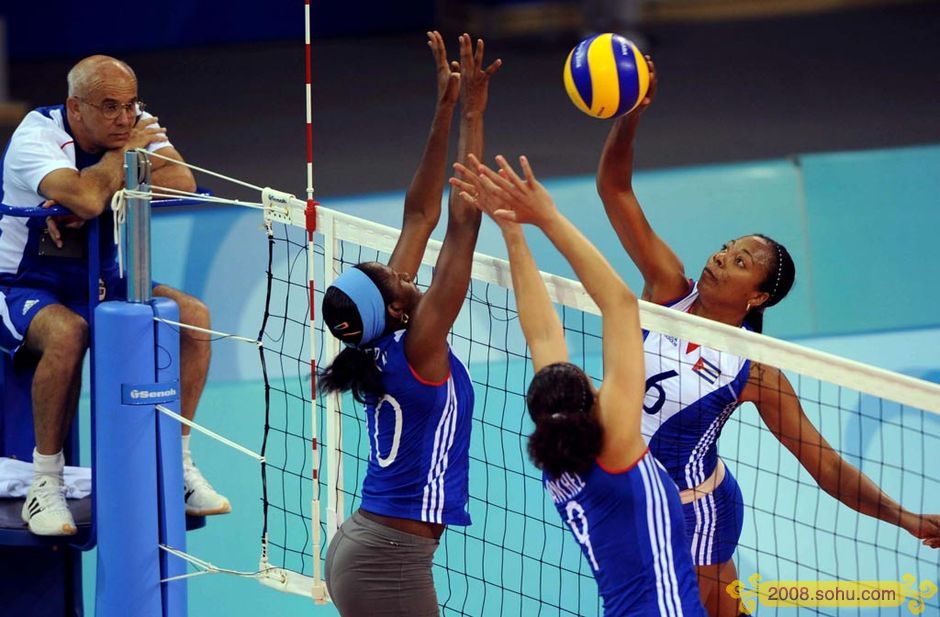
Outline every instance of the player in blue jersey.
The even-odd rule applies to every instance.
[[[557,210],[550,195],[535,178],[525,157],[519,158],[525,176],[521,179],[503,157],[497,157],[501,172],[493,172],[471,157],[469,167],[457,166],[459,177],[450,181],[461,190],[461,197],[485,210],[499,224],[508,249],[512,280],[521,324],[536,372],[527,391],[527,406],[536,428],[527,441],[530,458],[543,472],[544,484],[564,522],[568,524],[594,574],[607,617],[704,616],[694,570],[685,540],[681,505],[674,483],[649,452],[640,432],[645,377],[637,298],[592,244]],[[603,381],[598,391],[582,369],[570,363],[563,329],[522,233],[520,223],[530,223],[540,228],[570,263],[603,316]]]
[[[88,262],[84,255],[87,243],[85,220],[101,217],[99,301],[125,298],[126,280],[118,276],[109,200],[124,185],[123,153],[140,147],[181,162],[182,157],[166,138],[165,130],[143,108],[134,71],[124,62],[100,54],[80,60],[68,73],[68,97],[64,105],[42,107],[30,112],[15,131],[0,160],[0,203],[17,207],[59,204],[74,214],[46,219],[0,216],[0,351],[35,364],[32,399],[36,443],[33,454],[34,476],[22,513],[31,531],[39,535],[73,535],[77,530],[62,494],[63,445],[77,405],[81,384],[81,368],[88,342]],[[181,334],[181,413],[192,420],[205,383],[211,352],[206,335],[184,330]],[[189,427],[183,427],[184,475],[186,512],[193,515],[220,514],[230,511],[229,501],[216,492],[193,464],[189,449]],[[209,310],[200,300],[165,285],[156,285],[152,293],[173,299],[179,306],[182,323],[209,328]],[[189,168],[156,159],[152,161],[154,185],[190,191],[196,186]]]
[[[730,414],[745,401],[755,404],[765,424],[783,445],[792,452],[823,490],[853,509],[903,528],[933,548],[940,546],[940,516],[920,515],[904,509],[830,446],[804,414],[800,402],[786,376],[776,368],[650,331],[645,338],[647,391],[644,403],[643,431],[651,450],[681,489],[691,550],[697,567],[703,602],[712,616],[738,616],[738,601],[724,592],[737,575],[732,557],[743,525],[743,497],[737,483],[717,454],[717,439]],[[686,277],[684,266],[669,246],[650,228],[632,188],[634,140],[640,116],[655,96],[656,76],[652,62],[650,94],[635,111],[619,119],[610,130],[599,165],[597,187],[615,232],[645,279],[643,299],[696,315],[761,333],[764,310],[785,298],[795,279],[795,265],[784,246],[758,233],[730,240],[709,258],[697,282]]]
[[[469,372],[448,346],[447,337],[467,293],[473,255],[480,223],[480,212],[451,195],[446,234],[429,289],[423,295],[413,281],[431,233],[439,220],[444,183],[449,129],[459,94],[461,108],[458,156],[480,155],[483,148],[483,115],[487,102],[489,80],[502,63],[497,60],[484,69],[482,40],[474,47],[467,33],[460,37],[460,63],[448,63],[441,34],[428,32],[438,74],[438,104],[424,155],[406,197],[401,235],[387,265],[373,262],[359,264],[343,272],[325,292],[322,308],[324,323],[346,347],[319,378],[322,392],[351,392],[365,407],[371,453],[363,485],[360,509],[344,522],[331,541],[326,560],[326,582],[332,601],[343,616],[428,616],[440,614],[432,574],[432,559],[446,525],[469,525],[468,500],[470,429],[474,398]]]

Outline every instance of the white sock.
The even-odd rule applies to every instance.
[[[34,447],[33,456],[33,461],[34,479],[44,475],[62,485],[65,464],[63,451],[61,450],[55,454],[49,455],[40,454]]]
[[[192,457],[190,451],[190,439],[191,435],[182,435],[182,451],[183,457],[184,467],[189,467],[193,466]]]

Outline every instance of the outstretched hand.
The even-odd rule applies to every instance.
[[[470,36],[465,33],[459,37],[460,51],[461,99],[464,113],[479,113],[484,112],[487,104],[489,79],[498,71],[502,64],[501,59],[497,59],[484,69],[484,43],[482,39],[477,39],[475,50]]]
[[[618,125],[626,124],[635,129],[643,112],[649,107],[655,98],[658,84],[658,81],[655,64],[649,55],[645,56],[647,64],[649,68],[649,83],[646,95],[642,101],[630,112],[620,117],[617,121]]]
[[[456,104],[458,98],[460,78],[460,64],[456,61],[448,61],[443,36],[437,31],[427,31],[428,45],[432,51],[437,72],[438,104],[452,105]]]
[[[479,161],[472,153],[468,155],[467,165],[457,162],[453,164],[455,175],[449,179],[449,183],[458,193],[459,198],[468,204],[487,214],[503,229],[506,225],[518,225],[514,222],[494,215],[497,208],[495,201],[487,198],[488,196],[483,187],[481,175],[477,170],[481,165]]]
[[[537,180],[525,156],[519,158],[524,177],[519,176],[506,159],[501,155],[496,157],[500,170],[496,172],[484,165],[471,155],[468,159],[468,166],[455,164],[459,177],[451,178],[451,184],[460,190],[461,198],[488,214],[501,226],[507,223],[518,224],[528,223],[541,226],[548,222],[558,211],[548,191]]]
[[[931,548],[940,548],[940,515],[922,514],[920,515],[914,515],[914,520],[904,526],[908,531],[917,538],[921,539],[923,544]]]
[[[649,82],[646,95],[637,107],[630,113],[638,115],[647,109],[655,98],[658,84],[657,75],[655,65],[652,59],[648,54],[645,57],[649,70]]]

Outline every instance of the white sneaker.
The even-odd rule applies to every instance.
[[[78,532],[73,517],[66,504],[63,486],[47,476],[39,476],[32,481],[21,514],[23,521],[27,523],[30,531],[34,534],[44,536],[58,536],[73,535]]]
[[[184,497],[186,514],[192,516],[203,516],[229,513],[231,509],[230,501],[216,491],[195,466],[184,466]]]

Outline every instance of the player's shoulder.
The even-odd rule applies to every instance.
[[[65,133],[65,109],[63,105],[48,106],[38,107],[28,112],[21,122],[20,127],[30,129],[35,128],[58,129]]]
[[[65,127],[64,105],[41,107],[31,110],[23,119],[14,132],[11,138],[11,145],[15,144],[24,140],[45,140],[50,139],[55,141],[60,147],[72,139]]]
[[[784,374],[778,368],[751,360],[747,383],[742,394],[742,400],[759,400],[765,390],[770,390],[779,393]]]

